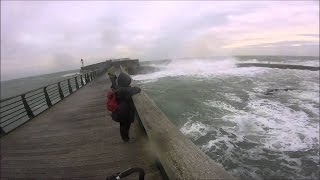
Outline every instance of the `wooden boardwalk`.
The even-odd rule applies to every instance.
[[[162,179],[160,173],[155,164],[148,147],[148,142],[138,125],[137,121],[131,126],[130,135],[136,138],[136,143],[125,143],[121,140],[118,123],[112,121],[105,108],[105,93],[110,86],[108,78],[103,75],[48,110],[21,127],[1,138],[1,179],[12,178],[27,178],[46,179],[51,178],[84,179],[104,179],[109,175],[125,170],[131,167],[142,167],[146,172],[146,179]],[[126,179],[138,179],[136,174]]]

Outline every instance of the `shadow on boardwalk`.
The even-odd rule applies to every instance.
[[[105,75],[103,75],[82,89],[76,92],[53,107],[1,139],[1,178],[58,178],[91,179],[104,179],[110,175],[127,169],[131,167],[142,167],[146,172],[146,179],[162,179],[148,148],[147,141],[142,133],[136,121],[131,128],[131,136],[136,137],[136,143],[123,143],[120,136],[118,123],[112,121],[105,108],[105,95],[107,90],[110,86],[109,81]],[[136,174],[128,179],[138,179]]]

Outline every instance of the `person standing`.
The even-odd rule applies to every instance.
[[[111,87],[112,89],[116,89],[117,85],[116,83],[117,77],[115,73],[116,70],[114,66],[112,64],[111,66],[108,70],[108,75],[110,79],[112,84]]]
[[[138,87],[132,87],[130,86],[131,82],[131,77],[127,74],[123,72],[121,72],[117,80],[117,88],[115,91],[115,95],[118,106],[117,110],[115,113],[115,117],[120,123],[120,130],[121,138],[122,138],[124,142],[128,142],[130,140],[129,135],[129,130],[131,125],[134,121],[135,117],[135,109],[132,97],[134,95],[141,92],[141,89]]]

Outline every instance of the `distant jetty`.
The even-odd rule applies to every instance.
[[[270,68],[287,69],[295,69],[302,70],[319,71],[320,69],[320,67],[309,66],[299,65],[282,64],[273,64],[257,63],[237,63],[237,67],[265,67]]]

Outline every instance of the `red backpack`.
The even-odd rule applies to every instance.
[[[107,99],[106,104],[107,108],[109,111],[114,112],[117,110],[118,104],[116,100],[115,94],[111,89],[107,94]]]

